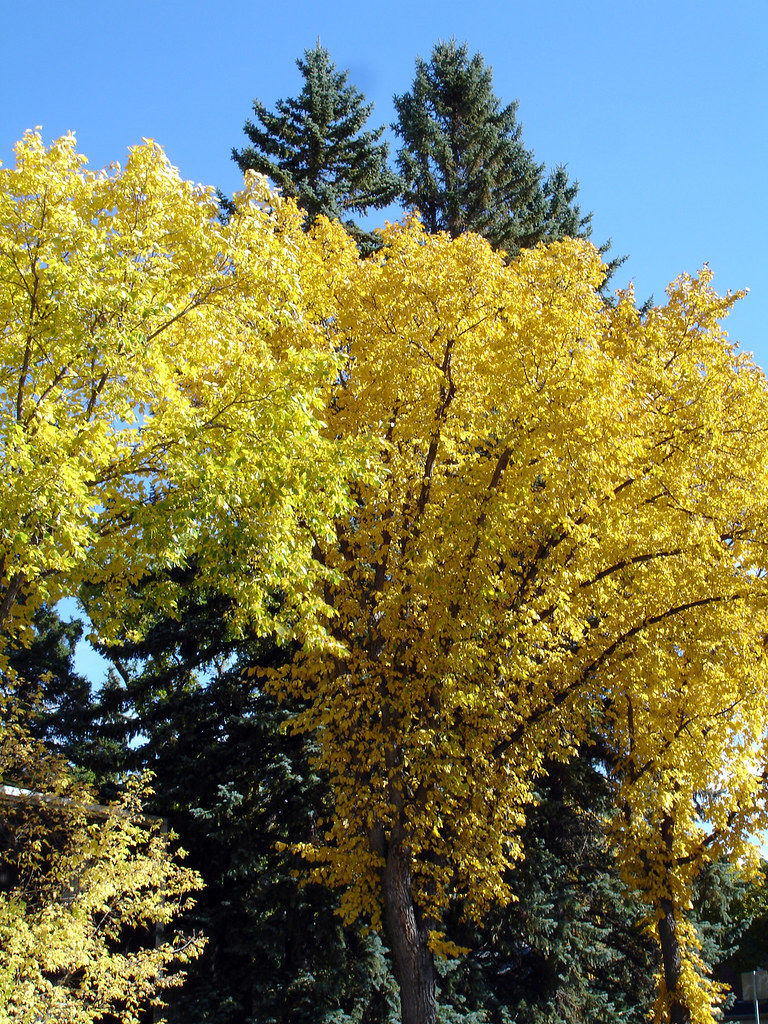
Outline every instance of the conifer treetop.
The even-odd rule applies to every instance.
[[[524,145],[515,101],[503,107],[493,90],[493,72],[479,53],[470,56],[467,45],[451,40],[437,42],[428,61],[417,58],[412,90],[393,98],[398,117],[393,127],[404,143],[398,154],[398,165],[405,183],[404,201],[419,211],[429,232],[446,231],[454,238],[466,231],[475,231],[514,256],[521,248],[568,236],[589,237],[591,215],[584,216],[575,201],[579,184],[569,181],[563,166],[545,178],[544,167]]]
[[[312,222],[321,214],[331,219],[345,220],[352,213],[363,214],[370,208],[382,208],[395,200],[399,189],[398,177],[387,167],[388,144],[380,141],[384,129],[364,130],[374,106],[348,81],[348,71],[338,71],[327,50],[318,42],[315,47],[306,51],[296,62],[304,82],[299,97],[278,100],[273,113],[257,100],[253,101],[255,120],[248,119],[243,127],[251,144],[241,150],[232,149],[233,158],[243,171],[251,169],[267,175],[287,195],[297,200]]]

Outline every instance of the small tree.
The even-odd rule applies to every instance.
[[[128,1024],[138,1024],[143,1008],[166,987],[181,983],[182,974],[168,970],[199,955],[204,944],[190,935],[152,933],[171,924],[182,908],[187,893],[200,887],[199,875],[180,864],[159,821],[148,821],[141,806],[147,795],[138,778],[127,788],[120,800],[107,807],[96,804],[91,793],[73,781],[66,765],[29,736],[25,723],[5,697],[0,704],[0,779],[17,785],[3,785],[0,795],[0,864],[5,883],[0,891],[0,1023],[15,1024],[54,1019],[61,1024],[93,1024],[114,1013]]]
[[[338,72],[327,51],[319,43],[296,62],[304,81],[299,97],[277,101],[275,113],[269,112],[259,100],[254,101],[255,122],[247,119],[244,129],[251,144],[242,150],[233,149],[232,156],[242,170],[255,170],[266,175],[305,210],[311,223],[320,215],[343,221],[361,241],[370,246],[372,236],[360,230],[350,219],[350,213],[365,214],[368,209],[379,209],[393,202],[399,193],[400,182],[387,165],[387,144],[380,141],[384,128],[365,131],[364,127],[373,108],[353,86],[347,84],[348,72]]]

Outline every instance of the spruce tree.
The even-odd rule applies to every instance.
[[[343,1024],[396,1024],[397,990],[382,940],[342,925],[334,895],[318,885],[301,886],[304,864],[290,848],[296,842],[311,842],[328,807],[325,781],[314,771],[311,740],[289,734],[285,727],[294,706],[279,704],[262,690],[260,678],[245,672],[247,668],[274,666],[293,655],[291,648],[280,648],[269,638],[234,637],[227,626],[232,599],[215,592],[182,598],[175,617],[145,616],[142,639],[129,635],[99,650],[115,664],[113,703],[121,708],[126,730],[127,768],[153,771],[154,799],[149,809],[167,820],[188,855],[186,863],[200,871],[206,886],[183,918],[185,928],[206,936],[207,945],[200,959],[187,967],[185,985],[169,990],[165,1015],[170,1024],[310,1024],[322,1020]],[[125,622],[127,635],[135,623]]]
[[[584,216],[575,201],[578,188],[561,166],[545,179],[544,168],[524,145],[515,102],[503,107],[493,90],[492,70],[479,53],[470,57],[467,46],[451,41],[437,43],[428,62],[418,57],[412,90],[394,98],[398,121],[392,126],[404,142],[397,159],[404,181],[403,199],[420,213],[429,231],[448,231],[454,238],[467,230],[478,233],[513,256],[522,248],[566,236],[589,236],[591,214]]]
[[[275,112],[271,112],[258,100],[253,101],[255,120],[247,120],[243,129],[251,143],[242,150],[233,149],[232,156],[242,171],[253,169],[268,176],[287,195],[292,196],[307,213],[310,225],[319,215],[341,220],[364,242],[370,243],[372,238],[349,219],[350,214],[365,214],[367,210],[384,208],[399,195],[400,181],[387,165],[388,145],[380,139],[384,129],[364,130],[373,107],[356,88],[347,82],[348,72],[337,70],[327,50],[319,43],[296,62],[304,81],[299,97],[277,101]]]
[[[22,712],[31,736],[44,742],[50,750],[62,756],[70,765],[83,768],[86,754],[96,742],[98,713],[89,682],[75,667],[75,649],[84,632],[84,625],[80,620],[64,621],[54,607],[42,606],[35,613],[27,645],[18,642],[8,651],[8,669],[13,674],[6,679],[7,672],[0,672],[0,685],[13,693],[14,704]]]
[[[478,931],[458,918],[449,923],[449,936],[472,951],[452,972],[452,1002],[462,996],[474,1011],[484,1010],[491,1024],[531,1024],[644,1024],[645,1008],[653,1000],[653,975],[656,953],[652,942],[637,929],[643,909],[621,880],[606,838],[606,820],[612,811],[610,785],[594,752],[586,749],[570,763],[550,763],[537,788],[537,803],[529,812],[522,835],[524,855],[508,877],[513,897],[508,906],[491,910]]]

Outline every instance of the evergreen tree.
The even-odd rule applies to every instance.
[[[327,1021],[336,1024],[397,1024],[397,991],[381,940],[342,926],[333,895],[319,886],[301,886],[304,866],[289,848],[293,843],[311,841],[324,810],[326,786],[313,769],[310,741],[285,733],[291,707],[277,705],[244,670],[246,666],[275,664],[292,654],[267,640],[241,640],[229,635],[226,624],[230,601],[216,593],[199,600],[191,596],[180,606],[178,619],[155,617],[140,641],[127,639],[102,651],[114,661],[112,703],[127,725],[125,748],[130,767],[153,770],[155,795],[151,811],[166,818],[188,852],[187,864],[199,870],[206,884],[183,926],[208,938],[201,960],[188,966],[185,984],[167,994],[169,1024],[303,1024]]]
[[[8,651],[8,668],[14,678],[8,684],[13,694],[14,703],[24,715],[31,736],[44,742],[48,749],[61,755],[71,765],[82,768],[97,737],[97,713],[89,681],[75,669],[75,649],[83,634],[84,626],[80,620],[64,622],[56,609],[41,606],[34,615],[28,647],[19,642]]]
[[[506,907],[491,911],[479,932],[454,919],[451,937],[472,951],[451,973],[451,998],[456,1005],[462,998],[476,1013],[482,1008],[494,1024],[524,1021],[528,1024],[619,1024],[644,1024],[646,1007],[653,996],[652,976],[656,955],[652,943],[636,929],[643,910],[621,881],[605,837],[605,820],[610,811],[610,788],[591,751],[566,764],[552,763],[538,788],[538,803],[529,813],[522,835],[524,854],[508,878],[514,897]]]
[[[768,953],[766,919],[759,920],[759,905],[765,898],[765,881],[746,881],[742,873],[723,859],[707,865],[694,882],[691,918],[700,941],[702,958],[714,977],[733,986],[741,972],[753,969],[768,960]],[[723,1005],[726,1010],[732,1005],[735,996],[731,992]]]
[[[554,240],[566,235],[588,237],[591,215],[583,215],[575,201],[578,189],[561,166],[545,179],[544,169],[522,142],[522,127],[517,121],[517,102],[503,108],[492,87],[492,72],[479,53],[469,57],[468,48],[453,41],[437,43],[428,62],[418,58],[412,90],[394,98],[398,118],[393,127],[404,142],[397,159],[405,183],[403,199],[418,210],[430,232],[446,230],[454,237],[466,231],[475,231],[512,255],[543,240]]]
[[[275,112],[270,112],[259,100],[254,101],[255,120],[247,120],[244,129],[251,143],[242,150],[232,149],[233,158],[243,171],[253,169],[268,176],[285,194],[295,198],[308,215],[310,224],[320,215],[343,221],[364,244],[371,245],[372,236],[358,228],[349,218],[352,213],[363,214],[370,209],[380,209],[395,201],[401,184],[387,165],[388,144],[380,141],[384,129],[364,130],[373,107],[356,88],[347,83],[348,72],[337,70],[327,50],[318,43],[315,48],[305,51],[304,58],[296,61],[304,81],[299,97],[277,101]]]

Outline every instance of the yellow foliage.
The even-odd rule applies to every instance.
[[[750,828],[761,813],[766,630],[766,388],[763,373],[729,343],[720,323],[737,296],[718,297],[708,271],[673,283],[666,304],[642,318],[627,293],[611,308],[597,294],[604,272],[594,246],[574,239],[529,251],[510,264],[478,237],[429,236],[413,221],[386,228],[378,256],[362,261],[321,222],[314,233],[328,264],[323,276],[327,331],[346,362],[325,403],[328,437],[377,441],[384,480],[355,486],[356,509],[337,520],[335,535],[318,539],[316,557],[332,573],[324,588],[332,652],[308,649],[273,678],[274,687],[310,701],[296,727],[317,732],[321,763],[334,781],[335,811],[323,844],[311,850],[317,878],[344,887],[343,914],[381,920],[381,868],[394,834],[404,835],[417,904],[426,919],[437,920],[453,894],[478,918],[491,903],[508,897],[503,875],[521,853],[517,836],[546,757],[568,758],[591,729],[602,729],[615,753],[623,801],[633,802],[633,825],[620,834],[627,872],[655,905],[670,883],[670,872],[646,857],[633,876],[633,828],[653,830],[682,785],[686,799],[707,790],[707,820],[730,838],[709,842],[709,852],[745,853],[747,829],[734,829],[736,807],[749,807]],[[671,881],[676,893],[690,881],[682,869]]]
[[[597,293],[604,271],[594,246],[573,239],[525,252],[510,264],[477,236],[427,236],[415,220],[385,229],[379,254],[363,261],[339,225],[322,221],[306,236],[296,207],[250,177],[230,223],[220,224],[211,194],[182,181],[153,142],[133,149],[126,167],[92,175],[68,136],[47,149],[30,133],[18,146],[16,168],[0,172],[0,431],[5,485],[0,500],[0,636],[23,637],[33,608],[91,582],[97,626],[106,636],[124,611],[141,619],[133,585],[143,579],[150,601],[172,615],[177,597],[168,568],[184,565],[234,599],[238,621],[305,639],[303,651],[271,680],[275,689],[309,702],[294,727],[315,732],[336,800],[323,843],[308,850],[318,879],[344,888],[342,913],[380,924],[382,868],[396,843],[423,919],[434,922],[433,947],[445,950],[438,920],[455,895],[475,918],[508,895],[504,874],[521,854],[518,834],[547,758],[567,759],[592,730],[600,730],[613,757],[620,815],[614,829],[625,876],[642,891],[652,923],[671,900],[683,931],[691,879],[707,858],[726,854],[749,866],[749,837],[764,818],[766,575],[766,386],[762,371],[730,344],[720,324],[737,296],[717,296],[708,270],[670,285],[666,303],[641,318],[629,293],[608,307]],[[701,981],[694,937],[688,936],[677,994],[702,1024],[717,993]],[[660,1015],[673,996],[661,990]]]
[[[172,855],[169,844],[173,836],[162,832],[159,822],[145,819],[141,803],[147,794],[146,783],[135,779],[119,801],[107,808],[95,806],[89,793],[73,784],[64,766],[28,737],[19,722],[4,715],[0,744],[0,777],[34,785],[36,789],[5,789],[0,800],[4,838],[3,863],[16,882],[0,894],[0,1023],[25,1024],[45,1019],[62,1024],[92,1024],[112,1012],[125,1024],[137,1024],[143,1006],[158,999],[163,988],[181,983],[183,975],[178,966],[200,954],[203,940],[166,931],[190,892],[200,887],[200,878]]]
[[[269,193],[263,180],[250,175],[229,224],[220,224],[212,191],[181,180],[158,145],[148,141],[132,150],[126,165],[93,174],[69,134],[48,148],[30,131],[16,147],[16,167],[0,170],[0,449],[4,485],[0,499],[0,637],[23,635],[35,606],[74,592],[83,580],[98,585],[90,611],[106,636],[122,608],[132,610],[131,587],[140,579],[163,577],[151,593],[156,604],[173,614],[176,593],[161,570],[194,562],[200,581],[215,579],[218,588],[233,597],[240,616],[263,628],[273,619],[269,605],[278,585],[288,591],[279,626],[284,630],[317,602],[312,584],[323,571],[310,557],[314,536],[326,536],[331,518],[343,509],[350,450],[321,434],[316,414],[322,388],[336,377],[338,360],[323,331],[319,298],[308,315],[304,280],[318,263],[295,205]]]
[[[711,979],[708,975],[708,970],[700,955],[700,943],[690,923],[682,919],[677,932],[680,944],[682,965],[678,982],[672,991],[667,989],[663,976],[657,979],[657,996],[652,1009],[652,1020],[666,1022],[672,1020],[672,1007],[676,1002],[685,1008],[691,1024],[716,1024],[720,1017],[715,1008],[722,1002],[729,991],[729,986]]]

